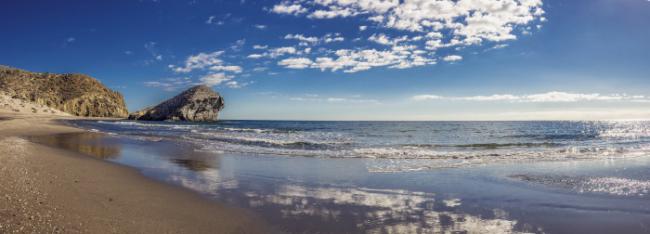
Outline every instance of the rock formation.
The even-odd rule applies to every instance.
[[[169,120],[192,121],[216,121],[218,118],[218,112],[224,108],[224,100],[220,95],[209,87],[204,85],[199,85],[191,88],[174,97],[159,104],[130,114],[128,119],[137,120],[145,120],[160,121]]]
[[[95,117],[115,117],[120,118],[127,117],[128,113],[123,97],[120,93],[107,88],[94,78],[80,74],[62,74],[36,73],[8,67],[4,66],[0,66],[0,92],[3,92],[13,98],[21,99],[50,107],[76,116]]]

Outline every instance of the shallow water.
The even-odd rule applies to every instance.
[[[639,157],[650,154],[650,122],[640,121],[614,122],[581,121],[509,122],[328,122],[306,121],[223,121],[207,124],[162,122],[110,121],[82,121],[73,123],[84,128],[131,137],[153,140],[171,139],[189,142],[198,146],[200,151],[219,152],[338,158],[426,159],[417,164],[404,164],[399,167],[377,167],[375,171],[408,171],[479,165],[490,163],[503,163],[529,161],[557,161],[579,159]]]
[[[647,189],[650,182],[650,159],[644,157],[544,162],[487,163],[466,167],[409,171],[405,170],[376,170],[376,168],[410,168],[401,165],[416,165],[427,163],[428,159],[342,158],[320,157],[292,157],[261,154],[208,151],[193,142],[157,136],[134,138],[130,136],[89,133],[76,133],[30,139],[36,142],[64,148],[137,168],[146,176],[195,191],[216,200],[252,210],[282,232],[295,233],[419,233],[446,232],[493,233],[527,232],[542,233],[650,233],[650,200]]]

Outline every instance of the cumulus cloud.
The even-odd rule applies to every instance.
[[[281,56],[287,54],[295,54],[299,51],[296,48],[292,47],[278,47],[280,48],[275,48],[270,50],[269,56],[273,58]]]
[[[303,53],[306,50],[299,50],[294,47],[288,46],[284,46],[286,47],[269,48],[266,52],[262,53],[258,53],[250,54],[246,58],[256,59],[265,58],[263,57],[270,58],[277,58],[286,55],[294,55]]]
[[[313,63],[310,59],[306,58],[288,58],[282,60],[278,62],[278,65],[284,66],[288,68],[295,69],[302,69],[310,67]]]
[[[449,55],[444,57],[443,56],[443,60],[447,62],[455,62],[459,61],[463,59],[463,57],[458,55]]]
[[[282,14],[297,15],[307,12],[307,9],[305,8],[301,5],[297,3],[292,3],[288,1],[285,1],[281,3],[274,6],[270,11],[278,14]]]
[[[216,65],[209,68],[209,69],[213,71],[225,71],[229,72],[240,73],[242,72],[242,68],[239,66],[230,65],[226,66],[220,65]]]
[[[341,33],[328,33],[321,37],[310,36],[306,36],[302,34],[288,34],[283,38],[285,39],[294,40],[298,40],[302,46],[313,45],[321,43],[325,43],[340,42],[346,40],[339,34]]]
[[[178,73],[187,73],[191,72],[195,70],[201,70],[208,69],[214,71],[228,71],[238,73],[242,71],[241,67],[233,65],[226,65],[224,61],[220,58],[224,53],[224,51],[217,51],[209,53],[201,53],[187,57],[185,61],[183,66],[169,65],[169,68]]]
[[[253,82],[240,82],[232,80],[231,81],[227,81],[225,84],[227,87],[235,89],[241,88],[247,86]]]
[[[261,58],[265,56],[264,54],[251,54],[247,56],[247,58],[256,59],[257,59]]]
[[[220,84],[224,82],[230,81],[233,77],[234,76],[227,75],[224,73],[213,73],[204,76],[200,78],[201,83],[210,86],[215,86]]]
[[[324,71],[327,70],[335,71],[342,70],[347,73],[351,73],[368,70],[375,67],[385,67],[402,69],[429,64],[433,64],[437,61],[423,56],[424,51],[412,50],[405,48],[393,48],[390,50],[377,50],[373,49],[355,50],[342,49],[335,52],[336,58],[326,57],[318,57],[312,65],[311,68],[317,68]]]
[[[291,39],[298,40],[303,42],[312,43],[316,43],[320,40],[316,37],[311,37],[305,36],[301,34],[288,34],[283,38],[286,39]]]
[[[235,75],[239,74],[243,72],[243,68],[239,66],[227,63],[222,57],[229,58],[225,56],[224,57],[225,51],[216,51],[212,52],[203,52],[188,56],[184,61],[182,65],[169,65],[168,67],[176,73],[202,72],[198,83],[214,86],[222,84],[231,88],[239,88],[245,86],[241,83],[234,81]],[[151,83],[144,84],[150,87],[164,87],[167,85],[161,82],[155,83],[151,82]],[[240,40],[233,44],[240,46],[243,46],[245,40]]]
[[[484,96],[462,96],[458,97],[442,96],[429,94],[417,95],[410,98],[415,101],[440,100],[463,101],[495,101],[518,102],[534,103],[565,102],[607,101],[620,101],[641,102],[649,100],[647,97],[640,95],[614,94],[605,95],[597,93],[575,93],[552,91],[552,92],[524,95],[503,94],[499,94]]]
[[[164,89],[162,90],[169,91],[175,91],[181,88],[186,87],[194,83],[192,81],[189,77],[183,77],[181,78],[166,78],[161,80],[153,81],[147,81],[143,83],[146,87],[157,88]]]
[[[184,66],[179,67],[175,65],[168,65],[171,69],[178,73],[187,73],[197,69],[205,69],[206,67],[223,65],[224,61],[219,58],[225,51],[216,51],[209,53],[201,53],[194,55],[189,56],[185,61]]]
[[[329,54],[307,58],[315,62],[309,67],[325,70],[353,72],[367,70],[374,67],[384,67],[401,69],[432,64],[437,60],[452,62],[460,61],[463,57],[443,52],[463,49],[472,46],[482,46],[489,43],[493,49],[503,48],[506,41],[517,39],[519,35],[532,33],[535,27],[545,21],[542,0],[513,0],[491,1],[461,0],[360,0],[356,1],[344,0],[286,0],[274,6],[272,12],[316,19],[324,19],[357,17],[365,24],[358,27],[359,32],[369,30],[368,24],[372,24],[372,28],[386,31],[372,34],[367,40],[378,45],[374,48],[359,48],[341,49]],[[323,41],[322,38],[310,37],[299,34],[289,34],[284,38],[299,40],[302,45],[313,45]],[[378,58],[377,55],[386,55],[390,58]],[[391,35],[384,33],[391,31]]]

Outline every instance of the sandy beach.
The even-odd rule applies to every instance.
[[[216,233],[263,233],[264,225],[245,211],[211,202],[196,194],[185,190],[151,180],[139,174],[136,170],[76,153],[29,142],[24,138],[30,136],[77,132],[83,130],[57,124],[57,120],[71,117],[48,114],[28,115],[9,109],[3,109],[0,113],[0,181],[0,233]]]

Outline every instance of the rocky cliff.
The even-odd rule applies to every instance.
[[[192,121],[216,121],[218,118],[218,112],[224,108],[224,100],[220,95],[209,87],[204,85],[198,85],[187,90],[178,95],[155,106],[138,111],[130,114],[128,119],[139,120],[145,120],[160,121],[169,120]]]
[[[8,67],[0,66],[0,91],[14,98],[25,100],[50,107],[73,115],[89,117],[127,117],[128,113],[123,97],[120,93],[108,89],[97,80],[91,77],[80,74],[60,74],[36,73]]]

